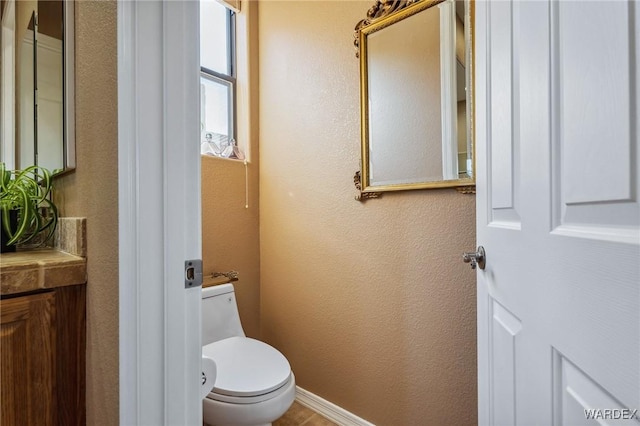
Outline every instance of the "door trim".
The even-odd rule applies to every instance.
[[[122,0],[118,3],[118,121],[119,255],[120,423],[124,425],[143,424],[172,424],[199,425],[202,421],[202,406],[200,398],[201,322],[201,288],[184,289],[184,260],[201,258],[199,122],[198,35],[198,2],[153,1],[137,2]]]

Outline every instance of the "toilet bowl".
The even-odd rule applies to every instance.
[[[217,375],[213,388],[203,400],[203,419],[205,423],[214,426],[250,426],[267,425],[283,415],[291,405],[295,397],[295,378],[288,361],[278,350],[263,342],[245,336],[238,314],[233,285],[227,284],[202,289],[203,346],[202,355],[215,360]]]

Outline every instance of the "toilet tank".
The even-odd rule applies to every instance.
[[[245,336],[240,320],[235,297],[234,288],[232,284],[225,284],[202,289],[202,346],[210,343],[227,338],[237,336]]]

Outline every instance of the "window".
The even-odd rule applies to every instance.
[[[230,158],[238,158],[239,151],[236,146],[236,109],[235,105],[236,91],[235,27],[235,13],[216,1],[210,0],[201,0],[200,5],[200,56],[201,88],[200,92],[201,100],[201,153]]]

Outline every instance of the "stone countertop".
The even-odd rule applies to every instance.
[[[0,292],[2,296],[58,287],[87,283],[86,258],[77,256],[53,249],[36,249],[38,250],[21,251],[10,253],[1,253],[0,258]]]

